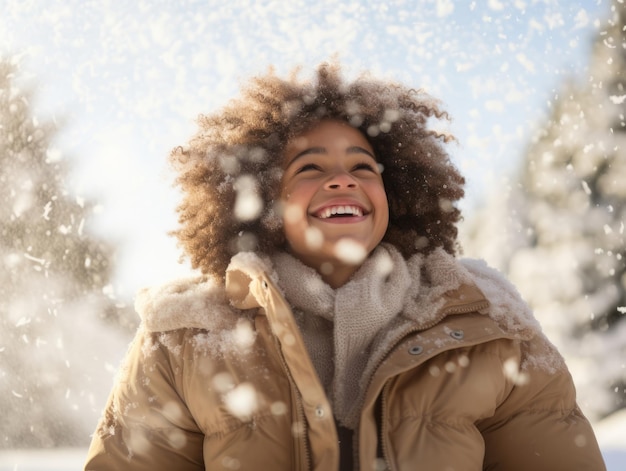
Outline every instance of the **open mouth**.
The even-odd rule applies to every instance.
[[[314,216],[320,219],[349,218],[352,217],[361,217],[365,214],[367,214],[364,209],[358,206],[352,205],[339,205],[335,206],[331,206],[323,208],[315,213]]]

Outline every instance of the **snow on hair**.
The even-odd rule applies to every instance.
[[[178,209],[180,228],[173,232],[195,268],[223,279],[230,257],[238,252],[256,250],[269,254],[282,249],[285,243],[281,222],[279,193],[284,147],[289,140],[325,119],[343,120],[360,130],[370,142],[381,165],[390,209],[390,222],[384,240],[394,244],[406,258],[416,253],[429,253],[439,247],[452,254],[457,248],[457,224],[461,216],[455,204],[463,195],[464,180],[452,163],[443,145],[452,137],[435,132],[427,126],[430,118],[449,119],[437,101],[422,91],[364,75],[351,82],[344,81],[338,64],[322,64],[317,69],[313,80],[300,81],[296,72],[285,80],[272,73],[255,77],[242,89],[240,97],[232,100],[218,112],[198,117],[199,128],[186,147],[178,147],[171,152],[170,160],[178,175],[176,182],[184,193]],[[252,210],[241,212],[241,204],[252,204]],[[238,212],[248,216],[236,218],[235,208],[238,204]]]

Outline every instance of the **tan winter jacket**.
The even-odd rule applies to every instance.
[[[226,289],[212,281],[182,281],[142,293],[136,304],[143,319],[90,447],[85,470],[307,470],[326,471],[339,469],[338,435],[332,407],[276,275],[267,262],[247,253],[236,256],[227,273]],[[562,359],[544,336],[514,288],[494,271],[477,261],[460,262],[440,251],[425,259],[416,256],[406,264],[413,281],[404,294],[402,311],[377,336],[371,346],[371,361],[365,366],[355,444],[355,466],[362,470],[549,471],[600,471],[605,469],[592,429],[576,404],[574,385]]]

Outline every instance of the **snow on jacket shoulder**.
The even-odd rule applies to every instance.
[[[135,304],[143,321],[131,345],[91,444],[84,470],[164,470],[191,471],[221,469],[294,469],[292,422],[293,413],[289,408],[291,389],[282,365],[268,341],[273,343],[268,328],[255,321],[251,313],[239,311],[228,304],[223,287],[209,279],[188,279],[140,292]],[[268,436],[254,432],[257,424]],[[273,444],[273,453],[267,455],[268,443]],[[266,335],[256,335],[261,330]],[[264,462],[263,455],[271,462]]]

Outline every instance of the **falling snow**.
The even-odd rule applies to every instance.
[[[598,392],[598,384],[624,372],[624,321],[617,318],[626,314],[618,280],[623,284],[624,186],[624,83],[606,91],[603,107],[578,107],[612,81],[596,65],[619,66],[620,43],[604,33],[611,2],[590,0],[577,2],[453,2],[449,0],[377,3],[293,0],[282,4],[263,2],[137,2],[120,8],[104,1],[7,1],[0,19],[0,54],[18,66],[9,86],[0,86],[0,101],[21,96],[7,105],[8,116],[17,117],[27,107],[32,113],[17,130],[0,121],[0,147],[24,142],[31,151],[14,153],[14,161],[25,165],[2,166],[3,223],[24,224],[26,235],[13,246],[3,243],[0,254],[10,292],[0,304],[6,331],[0,339],[0,355],[4,358],[17,352],[34,365],[32,377],[22,379],[19,364],[0,368],[1,392],[17,411],[47,408],[80,425],[83,435],[72,444],[84,444],[98,415],[130,333],[112,321],[138,288],[188,271],[176,263],[178,252],[165,233],[175,227],[176,195],[165,175],[165,155],[191,135],[194,117],[221,105],[235,93],[240,80],[273,64],[281,74],[298,65],[310,66],[337,54],[350,75],[365,70],[422,88],[442,99],[454,119],[451,131],[460,143],[450,150],[468,181],[466,219],[482,227],[465,248],[510,271],[522,293],[537,304],[544,330],[565,352],[588,411],[608,406],[612,396]],[[236,188],[235,216],[250,222],[262,214],[261,183],[251,174],[223,182]],[[247,418],[257,405],[254,388],[216,375],[217,386],[224,388],[227,406],[236,415]],[[537,143],[536,158],[527,161],[536,200],[515,206],[516,188],[530,184],[515,174],[529,142]],[[222,340],[247,350],[255,338],[249,324],[241,323]],[[359,264],[366,255],[362,246],[345,240],[336,251],[346,262]],[[550,112],[547,105],[560,107],[562,136],[537,129]],[[582,341],[571,333],[606,318],[608,305],[613,317]],[[590,83],[590,92],[576,98],[559,84],[566,81]],[[382,121],[367,130],[371,135],[387,131],[399,117],[390,109]],[[523,367],[507,362],[504,370],[513,380],[524,382]],[[242,233],[235,243],[240,250],[255,246],[254,234]],[[312,248],[323,243],[320,233],[310,230],[304,236]],[[590,64],[591,39],[598,33],[602,47]],[[18,455],[0,455],[0,468],[17,463]],[[59,444],[53,436],[35,444],[24,437],[23,446]],[[235,176],[237,160],[224,157],[223,164]],[[616,173],[603,172],[609,154],[621,155],[609,165]],[[115,257],[97,244],[117,244]],[[27,425],[43,436],[34,415]],[[34,396],[33,387],[50,392],[49,397]],[[596,240],[577,239],[577,234],[595,233]],[[301,217],[287,206],[283,217]],[[557,202],[562,211],[552,212],[547,204]],[[284,413],[285,404],[274,404],[271,409]],[[75,279],[87,280],[78,290]],[[479,218],[483,206],[490,217]],[[599,73],[586,75],[588,66]],[[34,86],[34,97],[24,92]]]

